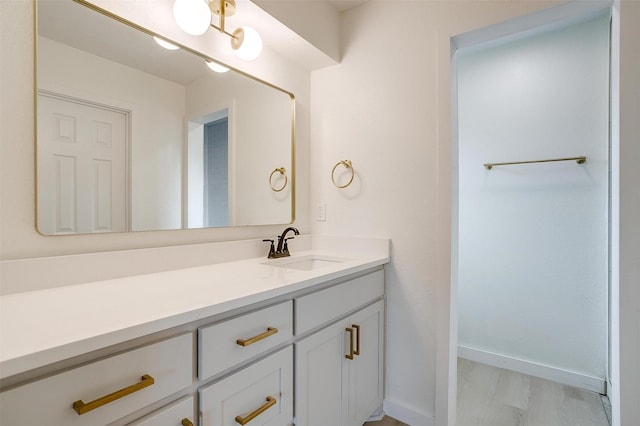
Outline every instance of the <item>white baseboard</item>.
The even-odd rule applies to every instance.
[[[367,422],[372,422],[379,421],[383,419],[385,415],[382,405],[367,419]]]
[[[391,401],[386,398],[383,403],[383,410],[386,415],[406,424],[410,426],[435,426],[435,418],[431,415],[419,412],[414,409],[401,404],[395,401]]]
[[[477,349],[459,345],[458,348],[458,356],[465,359],[494,366],[549,380],[602,394],[606,393],[605,379],[591,376],[550,366]]]

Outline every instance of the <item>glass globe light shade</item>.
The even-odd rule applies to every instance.
[[[206,63],[209,68],[213,71],[219,73],[224,73],[230,70],[229,69],[229,68],[219,64],[213,61],[208,61],[207,59]]]
[[[263,46],[262,40],[258,32],[253,28],[246,26],[242,26],[233,32],[232,47],[239,58],[245,60],[252,60],[257,58],[261,53]]]
[[[208,29],[211,23],[211,12],[207,4],[204,0],[175,0],[173,6],[173,11],[174,19],[179,27],[185,32],[191,35],[200,35],[205,33]]]
[[[164,48],[168,50],[177,50],[180,48],[179,47],[171,43],[156,36],[153,36],[154,41],[159,45]]]

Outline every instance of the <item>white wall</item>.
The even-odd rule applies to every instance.
[[[282,231],[282,225],[183,231],[167,231],[124,234],[57,237],[44,237],[35,232],[34,159],[34,4],[28,0],[9,0],[0,2],[1,54],[1,131],[2,148],[0,178],[1,190],[0,259],[5,260],[58,255],[180,245],[254,238],[273,237]],[[137,2],[131,1],[113,2],[106,0],[101,5],[133,21],[213,57],[218,57],[238,68],[280,86],[296,95],[298,184],[299,189],[296,226],[303,232],[308,232],[308,212],[309,182],[308,173],[309,151],[309,73],[267,48],[257,61],[245,62],[233,58],[226,39],[214,33],[201,37],[191,37],[181,32],[174,23],[171,14],[172,1]],[[184,259],[174,258],[157,268],[180,267]],[[43,271],[42,285],[46,285],[46,271]],[[103,272],[106,276],[112,272],[105,268]],[[66,272],[74,274],[73,267]]]
[[[318,1],[294,2],[287,0],[255,0],[255,3],[316,46],[334,61],[331,65],[340,62],[340,44],[339,11],[328,2]]]
[[[434,424],[438,404],[438,424],[445,424],[447,411],[449,322],[448,316],[450,271],[449,252],[450,97],[449,62],[451,36],[548,6],[541,2],[434,2],[394,1],[392,8],[386,1],[370,1],[344,14],[341,30],[343,37],[343,60],[341,65],[312,72],[312,212],[318,203],[326,202],[327,222],[313,222],[312,231],[325,234],[373,235],[392,238],[392,262],[386,270],[387,300],[387,356],[385,409],[391,415],[413,426]],[[351,159],[357,174],[354,183],[344,190],[335,189],[330,178],[331,167],[342,159]],[[444,397],[437,395],[436,387],[444,391]]]
[[[541,34],[459,50],[457,54],[459,157],[459,344],[471,359],[492,359],[495,365],[518,369],[522,360],[543,377],[603,392],[606,374],[608,261],[609,20],[607,16]],[[532,165],[498,166],[486,171],[482,163],[535,160],[579,156],[587,156],[587,163],[578,167],[575,161]]]

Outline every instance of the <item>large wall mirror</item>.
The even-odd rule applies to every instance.
[[[184,48],[169,50],[160,46],[148,31],[72,0],[37,0],[37,160],[37,226],[40,234],[53,235],[180,229],[291,223],[294,218],[294,100],[293,94],[234,70],[223,73],[212,72],[206,61],[211,59]]]

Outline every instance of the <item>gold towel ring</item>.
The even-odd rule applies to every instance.
[[[355,174],[355,171],[352,164],[351,160],[343,160],[339,162],[333,167],[331,174],[332,181],[335,186],[340,189],[348,187],[352,182],[354,178]],[[335,174],[336,168],[342,164],[345,168],[350,169],[351,173],[351,176],[349,180],[346,184],[342,185],[338,185],[335,179]]]
[[[274,192],[280,192],[285,189],[286,185],[287,187],[288,180],[285,167],[279,167],[281,168],[277,168],[272,171],[269,177],[269,184],[271,188]],[[273,182],[272,182],[274,174],[277,174],[275,173],[280,173],[284,178],[284,183],[281,188],[276,188],[273,186]]]

